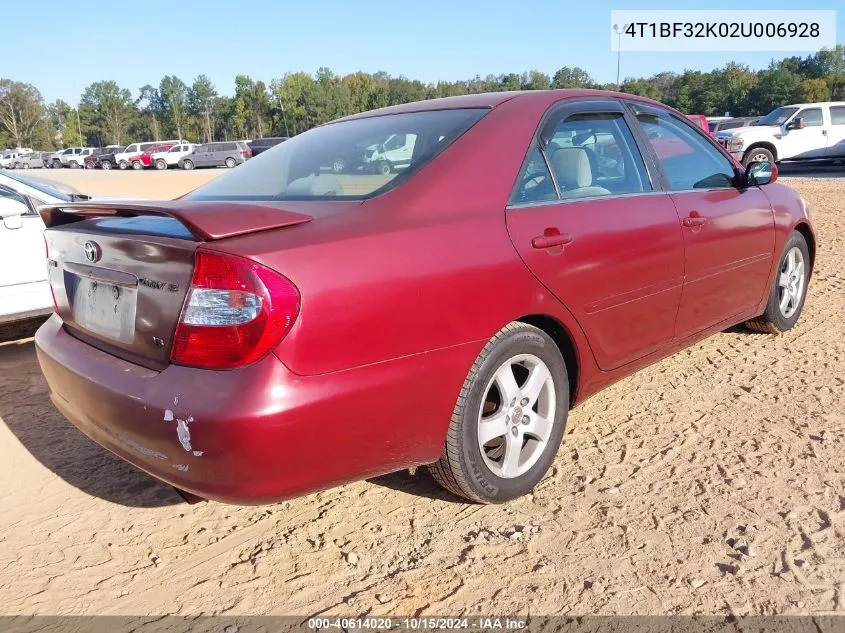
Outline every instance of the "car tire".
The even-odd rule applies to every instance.
[[[488,341],[473,365],[462,387],[450,421],[443,455],[428,468],[435,480],[452,493],[478,503],[502,503],[530,492],[546,473],[554,459],[564,434],[569,405],[569,383],[565,362],[555,342],[542,330],[524,323],[511,322]]]
[[[53,162],[53,168],[56,169],[61,169],[63,166],[60,160],[56,160],[54,161]]]
[[[228,168],[234,168],[237,164],[236,160],[232,157],[228,157],[225,161],[225,166]]]
[[[389,161],[381,161],[377,164],[376,169],[377,173],[384,175],[388,175],[392,172],[392,167]]]
[[[112,165],[111,161],[105,160],[101,160],[100,163],[101,168],[105,170],[109,170],[112,169]]]
[[[120,162],[119,160],[118,166],[121,170],[125,170],[129,167],[129,163],[125,160],[121,160]]]
[[[78,162],[76,160],[73,160],[69,161],[69,167],[72,169],[77,169],[79,166]]]
[[[24,169],[29,169],[30,167],[29,163],[24,163],[21,167]]]
[[[765,312],[757,318],[747,321],[745,326],[754,331],[773,334],[784,332],[792,328],[799,318],[804,306],[811,267],[808,245],[804,236],[799,231],[793,231],[786,243],[771,287]]]
[[[158,170],[166,170],[168,166],[166,161],[163,159],[157,159],[155,163],[155,168]]]
[[[346,161],[342,158],[337,158],[332,162],[331,167],[333,173],[338,174],[343,173],[346,169]]]
[[[182,169],[186,170],[190,170],[194,169],[194,163],[190,160],[184,160],[182,164]]]
[[[742,164],[747,168],[753,163],[766,161],[771,163],[775,163],[775,159],[771,151],[763,147],[751,147],[743,157]]]

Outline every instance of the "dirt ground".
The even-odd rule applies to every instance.
[[[265,507],[237,507],[205,502],[189,506],[172,490],[100,449],[64,420],[49,403],[30,338],[0,345],[0,614],[394,614],[740,614],[843,613],[845,573],[845,418],[841,398],[845,376],[845,227],[842,184],[837,181],[790,180],[810,200],[819,233],[818,265],[798,327],[780,337],[732,329],[628,378],[574,410],[555,467],[530,496],[503,506],[469,505],[439,491],[426,473],[396,474]],[[121,174],[64,171],[54,174],[89,192],[110,195],[176,195],[214,172]]]

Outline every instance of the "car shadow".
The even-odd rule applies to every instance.
[[[47,386],[38,366],[33,340],[29,338],[0,342],[0,408],[0,419],[30,454],[49,470],[69,484],[89,495],[128,507],[159,507],[185,502],[172,487],[162,483],[105,450],[84,435],[65,419],[53,406],[49,398]]]
[[[463,504],[468,504],[467,500],[453,494],[440,487],[434,480],[426,467],[419,467],[413,476],[407,469],[368,479],[368,483],[412,495],[442,501]]]

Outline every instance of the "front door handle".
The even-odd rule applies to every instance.
[[[568,234],[545,234],[541,236],[538,236],[532,239],[532,247],[536,249],[542,249],[551,248],[559,246],[563,246],[572,242],[573,240],[572,236]]]
[[[682,222],[683,226],[688,227],[700,227],[706,223],[706,218],[699,216],[697,212],[692,212],[689,217],[683,218]]]

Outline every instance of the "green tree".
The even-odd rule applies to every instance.
[[[151,85],[147,84],[140,88],[139,96],[135,103],[136,108],[138,108],[140,116],[138,121],[143,125],[137,125],[135,129],[140,130],[146,127],[146,131],[142,133],[145,138],[151,138],[156,141],[160,140],[161,136],[161,122],[163,119],[164,106],[161,98],[158,89]]]
[[[583,69],[579,67],[569,67],[565,66],[556,71],[552,79],[551,84],[551,88],[588,88],[593,86],[594,82],[590,75]]]
[[[660,93],[656,85],[646,80],[642,80],[626,79],[619,88],[621,92],[632,94],[649,98],[656,99],[660,99]]]
[[[764,114],[782,105],[799,101],[801,97],[802,81],[800,76],[789,70],[779,67],[774,67],[758,73],[759,81],[749,93],[749,100],[752,110],[756,113]]]
[[[169,125],[169,131],[180,139],[184,139],[184,128],[188,111],[188,89],[184,82],[173,74],[162,78],[158,91],[165,118]]]
[[[810,103],[815,102],[822,102],[830,100],[831,96],[831,92],[827,82],[822,78],[816,78],[812,79],[804,79],[801,84],[801,101]]]
[[[31,141],[34,131],[45,115],[45,110],[40,92],[33,85],[6,79],[0,79],[0,124],[8,133],[17,147],[22,147]]]
[[[548,75],[536,70],[532,70],[522,74],[521,79],[521,88],[524,90],[545,90],[549,89],[551,81]]]
[[[134,106],[130,91],[119,87],[114,80],[96,82],[88,86],[83,93],[81,100],[81,105],[89,106],[92,116],[92,127],[96,127],[101,139],[97,144],[105,144],[110,143],[121,144],[125,139],[129,122],[133,114]]]
[[[213,139],[213,134],[214,126],[212,122],[214,111],[213,107],[218,94],[211,80],[205,74],[201,74],[195,78],[189,91],[188,100],[189,110],[192,115],[202,120],[203,124],[202,128],[204,137],[206,142],[211,142]]]

